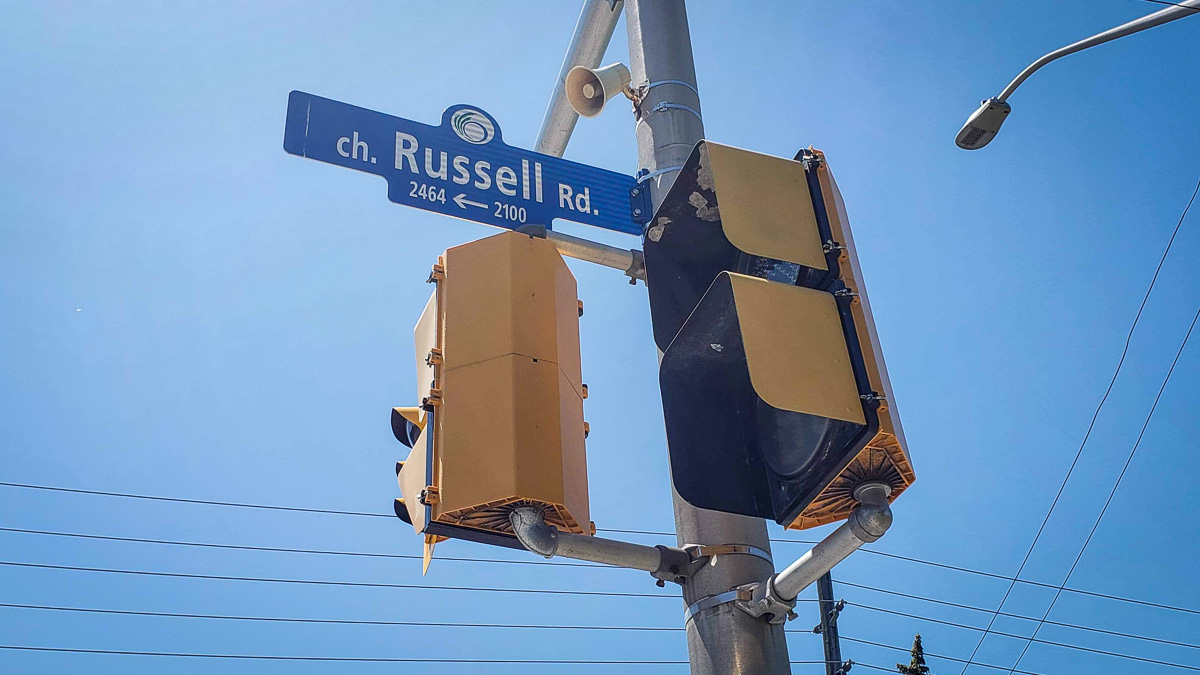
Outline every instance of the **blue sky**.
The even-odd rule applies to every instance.
[[[281,147],[287,95],[293,88],[434,125],[450,104],[473,103],[495,116],[511,145],[531,146],[579,8],[576,3],[193,3],[6,3],[0,16],[0,396],[1,481],[192,498],[387,513],[396,490],[392,464],[405,453],[388,430],[388,407],[413,403],[411,330],[430,290],[423,282],[439,252],[495,230],[391,204],[379,179],[290,156]],[[918,480],[895,506],[896,526],[874,549],[1006,575],[1014,574],[1082,438],[1165,243],[1200,175],[1196,39],[1200,19],[1187,19],[1053,63],[1020,89],[1002,134],[984,151],[958,151],[952,139],[967,114],[1040,54],[1158,8],[1135,0],[1012,2],[690,3],[689,14],[708,138],[784,157],[811,143],[827,152],[845,197]],[[418,560],[208,549],[0,532],[0,561],[200,574],[410,584],[663,593],[663,598],[580,597],[188,579],[0,566],[0,602],[146,611],[362,620],[680,626],[682,603],[638,572],[437,561],[423,579]],[[0,607],[0,644],[141,651],[420,658],[687,659],[683,634],[304,624],[102,615]],[[671,530],[666,453],[645,289],[612,270],[571,262],[587,312],[581,325],[593,518],[601,528]],[[1070,585],[1087,590],[1200,609],[1191,526],[1200,431],[1192,384],[1200,375],[1196,344],[1184,352],[1139,450]],[[0,487],[0,527],[259,546],[417,555],[420,541],[397,520],[145,501]],[[1200,300],[1200,236],[1194,214],[1181,230],[1133,339],[1123,372],[1023,578],[1060,584],[1120,469]],[[3,652],[0,672],[189,672],[530,672],[532,666],[352,664],[167,659],[133,656]],[[839,567],[834,578],[969,605],[995,608],[1007,582],[860,553]],[[1067,593],[1050,619],[1195,643],[1200,617]],[[853,606],[842,615],[842,635],[906,647],[919,630],[930,652],[965,658],[979,633]],[[579,126],[565,157],[631,175],[637,168],[631,115],[617,105]],[[1169,673],[1176,669],[1034,644],[1020,668],[1043,673]],[[1039,638],[1197,665],[1199,652],[1046,625]],[[986,614],[838,585],[850,602],[983,626]],[[793,660],[821,659],[814,608],[804,604],[789,641]],[[1041,616],[1051,592],[1019,584],[1004,611]],[[1009,667],[1021,650],[1020,640],[989,636],[977,658]],[[532,556],[449,541],[438,556],[532,560]],[[844,642],[844,656],[881,666],[907,659],[902,652]],[[629,247],[635,238],[567,224],[562,230]],[[606,61],[628,60],[622,21]],[[1002,617],[995,628],[1028,635],[1031,623]],[[776,543],[778,565],[802,553],[802,545]],[[935,674],[958,672],[962,666],[931,658]],[[773,526],[773,537],[811,540],[827,530],[786,535]],[[635,672],[632,666],[588,666],[589,672]],[[636,666],[681,673],[686,666]]]

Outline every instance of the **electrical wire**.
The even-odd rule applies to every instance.
[[[110,609],[12,603],[0,603],[0,608],[24,609],[109,615],[120,615],[165,618],[175,618],[313,624],[399,626],[410,627],[516,629],[658,632],[685,632],[685,627],[623,626],[568,625],[516,624],[414,621],[334,619],[319,619],[313,618],[211,614]]]
[[[303,656],[281,655],[197,653],[193,652],[172,652],[44,647],[20,645],[0,645],[0,650],[12,650],[40,652],[188,658],[258,660],[285,661],[366,662],[401,663],[507,664],[532,665],[688,665],[688,660],[593,660],[571,659],[509,659],[366,657]],[[789,660],[790,665],[822,665],[827,662],[823,660]]]
[[[414,555],[254,546],[112,536],[4,527],[0,527],[0,531],[77,538],[226,549],[264,551],[362,557],[420,560],[422,556]],[[561,562],[455,557],[440,557],[439,560],[454,562],[472,562],[523,565],[555,565],[559,566],[618,570],[623,568],[595,563],[577,562]],[[1013,577],[865,548],[860,548],[864,553],[997,579],[1012,581]],[[1200,615],[1200,610],[1067,587],[1064,592],[1135,604],[1160,609]],[[675,536],[669,533],[637,530],[597,529],[604,532],[661,536]],[[1,485],[76,492],[72,489],[0,482]],[[1057,585],[1018,578],[1017,583],[1058,590]],[[88,493],[168,500],[176,500],[172,498],[89,491],[82,491]],[[775,543],[798,544],[814,544],[818,542],[789,539],[771,539]],[[324,513],[354,513],[341,511],[318,511]],[[180,500],[187,502],[211,503],[199,500]],[[262,507],[289,510],[293,507]],[[221,505],[238,506],[238,504],[225,502]],[[259,505],[248,505],[255,509]]]
[[[843,585],[900,597],[924,601],[936,604],[987,613],[993,613],[995,610],[907,593],[866,585],[838,579],[837,583]],[[1014,614],[1001,611],[998,616],[1022,619],[1032,621],[1037,621],[1035,617]],[[1200,615],[1200,611],[1163,606],[1168,609],[1174,609]]]
[[[1200,8],[1193,7],[1189,7],[1178,3],[1172,2],[1165,0],[1143,0],[1143,1],[1155,4],[1178,7],[1191,10],[1194,12],[1200,12]]]
[[[843,634],[838,637],[842,640],[883,648],[906,652],[910,652],[910,648],[887,644],[861,639],[850,637]],[[954,662],[965,663],[966,660],[959,658],[947,656],[925,651],[924,654],[928,657],[938,658]],[[999,666],[978,662],[974,662],[971,664],[987,668],[998,670],[1007,670],[1006,666]],[[1044,675],[1033,671],[1019,670],[1014,672],[1024,675]]]
[[[1196,667],[1184,664],[1153,659],[1117,652],[1110,652],[1078,645],[1032,638],[1020,635],[994,630],[990,632],[995,635],[1013,638],[1024,641],[1029,640],[1037,643],[1120,658],[1192,670],[1200,671],[1200,667]],[[979,627],[882,608],[875,607],[859,603],[847,602],[847,606],[854,606],[873,611],[931,622],[963,629],[980,632],[985,629]],[[1176,643],[1151,638],[1153,641],[1193,648],[1200,648],[1200,646],[1184,643]],[[1101,631],[1119,636],[1141,639],[1148,639],[1137,636],[1107,631]]]
[[[992,613],[991,609],[943,600],[844,581],[839,579],[837,583],[842,585],[926,602],[984,613]],[[1062,622],[1046,621],[1048,624],[1087,632],[1091,632],[1195,649],[1200,649],[1200,644],[1173,641],[1164,639]],[[875,607],[847,600],[847,604],[883,612],[968,628],[977,631],[983,631],[983,628],[950,622],[921,615],[907,614],[902,612]],[[1000,616],[1028,621],[1038,621],[1036,617],[1004,612],[999,612]],[[1024,640],[1024,636],[1017,636]]]
[[[677,631],[683,629],[666,627],[556,626],[504,624],[475,624],[456,622],[418,622],[290,618],[157,612],[0,603],[0,607],[91,613],[166,617],[307,623],[353,624],[449,627],[517,628],[544,629]],[[552,589],[519,589],[479,587],[429,586],[405,584],[308,580],[171,573],[136,570],[53,565],[0,561],[0,565],[47,569],[115,573],[147,576],[346,586],[469,591],[556,594],[615,597],[674,597],[669,595],[586,591],[571,591]],[[1182,664],[1145,658],[1116,652],[1110,652],[1059,642],[1039,640],[1034,636],[1036,642],[1109,656],[1194,670],[1200,669]],[[977,627],[852,602],[848,604],[872,610],[979,631],[984,630]],[[983,612],[991,610],[913,596],[909,596]],[[997,632],[994,634],[1021,639],[1026,639],[1021,636]],[[1118,634],[1124,637],[1141,637],[1128,634]],[[1034,618],[1006,615],[1029,620]],[[1173,643],[1182,646],[1197,647],[1181,643]],[[859,586],[846,582],[838,582],[852,586]],[[889,591],[866,587],[870,590]],[[816,600],[801,599],[810,603]]]
[[[210,614],[74,607],[12,603],[0,603],[0,607],[9,608],[81,613],[152,617],[313,624],[398,626],[412,627],[559,630],[616,631],[635,632],[683,632],[683,627],[567,625],[519,624],[416,621],[333,619]],[[1193,670],[1200,669],[1177,663],[1094,649],[1066,643],[1044,640],[1034,640],[1040,643],[1120,658]],[[846,604],[869,610],[982,632],[979,627],[877,607],[855,602]],[[1021,639],[1025,638],[1021,636],[994,631],[994,634]],[[1162,642],[1196,648],[1193,644]],[[807,631],[788,631],[794,634],[807,634]],[[1125,637],[1140,637],[1127,634],[1113,633]]]
[[[39,485],[26,484],[11,482],[0,482],[0,486],[81,494],[170,502],[211,505],[269,510],[355,516],[396,518],[393,514],[388,514],[354,511],[268,505],[221,501],[156,496],[136,494]]]
[[[173,573],[144,570],[134,570],[45,564],[8,561],[0,561],[0,565],[12,567],[79,571],[159,577],[299,584],[356,587],[411,589],[539,594],[633,598],[656,598],[678,600],[678,596],[663,594],[551,589],[533,589],[486,587],[468,587],[372,582],[361,582],[253,577],[183,573]]]
[[[999,613],[1003,608],[1030,558],[1071,477],[1094,428],[1101,410],[1110,396],[1128,353],[1134,332],[1178,233],[1195,198],[1200,189],[1200,179],[1196,187],[1169,239],[1144,295],[1125,339],[1124,346],[1117,364],[1106,390],[1096,408],[1078,449],[1034,538],[1024,556],[1018,569],[984,631],[959,675],[964,675],[985,640]]]
[[[22,645],[0,645],[0,649],[41,652],[190,658],[255,660],[286,661],[361,662],[407,663],[501,664],[542,665],[687,665],[687,660],[589,660],[567,659],[510,659],[362,657],[308,656],[246,654],[228,654],[95,649],[26,646]],[[792,663],[824,663],[823,661]]]
[[[120,537],[1,527],[0,531],[31,534],[142,543],[188,546],[225,549],[374,557],[419,560],[423,556],[398,554],[366,553],[324,550],[250,546],[169,540]],[[438,560],[453,562],[546,565],[611,569],[624,569],[611,566],[593,563],[575,563],[571,562],[557,563],[546,561],[524,561],[493,559],[445,557]],[[1165,644],[1200,649],[1200,645],[1185,643],[1061,622],[1045,621],[1050,624],[1073,629]],[[903,613],[856,603],[850,603],[872,610],[982,631],[982,628],[949,622],[931,617]],[[1003,613],[1000,615],[1036,622],[1035,617]],[[954,605],[982,612],[992,611],[984,608]],[[0,606],[26,607],[22,605],[7,605],[0,602]],[[887,593],[885,589],[862,587]],[[921,598],[927,601],[939,602],[929,598]],[[78,607],[76,611],[89,611]]]
[[[1109,507],[1138,449],[1157,407],[1200,316],[1200,309],[1198,309],[1158,391],[1135,442],[1105,502],[1063,581],[1044,614],[1039,621],[1032,634],[1024,646],[1013,667],[1014,669],[1020,664],[1062,593],[1062,589],[1072,576]],[[1200,192],[1200,182],[1196,188]],[[1200,668],[1188,668],[1194,670],[1200,670]]]
[[[96,540],[222,549],[259,551],[392,559],[423,560],[423,555],[407,554],[394,554],[316,549],[306,549],[226,544],[186,541],[113,536],[6,527],[0,527],[0,532],[6,532]],[[612,569],[625,569],[598,563],[574,562],[557,562],[542,560],[512,560],[485,558],[438,557],[439,561],[568,567],[578,567]]]
[[[482,623],[421,621],[330,619],[291,617],[232,615],[130,610],[8,603],[0,603],[0,608],[7,608],[94,614],[150,617],[311,624],[395,626],[433,628],[471,628],[537,630],[566,630],[640,632],[684,632],[684,627],[569,625]],[[1110,652],[1059,642],[1044,640],[1034,640],[1039,643],[1120,658],[1193,670],[1200,670],[1183,664],[1144,658],[1116,652]],[[983,631],[979,627],[852,602],[846,604],[869,610],[976,631]],[[1023,640],[1023,636],[993,631],[994,634]],[[1197,648],[1195,644],[1167,643]],[[794,634],[807,634],[809,631],[787,631]],[[1113,633],[1127,637],[1138,637],[1125,634]]]

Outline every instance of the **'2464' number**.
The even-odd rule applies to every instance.
[[[441,188],[432,187],[422,183],[420,184],[414,181],[410,181],[411,188],[409,195],[411,197],[425,199],[431,202],[438,202],[442,204],[446,204],[445,190]]]

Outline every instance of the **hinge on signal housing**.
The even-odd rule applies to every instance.
[[[439,501],[439,491],[437,486],[429,485],[421,491],[419,498],[420,503],[427,506],[431,506],[436,505]]]
[[[429,276],[426,283],[436,283],[445,279],[445,268],[441,257],[439,255],[439,259],[437,263],[433,265]]]
[[[435,407],[441,405],[442,401],[442,391],[436,387],[436,380],[430,390],[428,395],[422,399],[421,409],[431,413]]]

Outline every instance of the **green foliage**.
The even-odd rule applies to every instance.
[[[925,662],[924,653],[921,636],[918,632],[915,636],[912,647],[910,664],[906,666],[905,665],[897,664],[898,671],[904,675],[929,675],[930,671]]]

